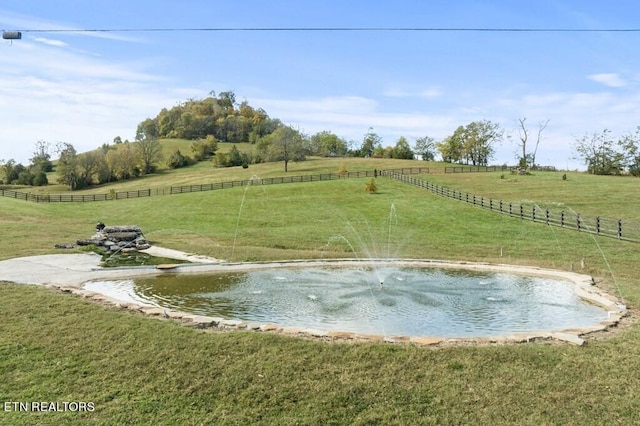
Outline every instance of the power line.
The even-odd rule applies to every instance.
[[[110,32],[498,32],[543,33],[592,33],[615,32],[640,32],[640,28],[610,28],[600,29],[578,28],[515,28],[447,27],[212,27],[210,28],[101,28],[87,29],[21,29],[15,31],[29,33],[55,33]]]

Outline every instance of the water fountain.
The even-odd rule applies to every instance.
[[[87,283],[86,289],[117,297],[123,297],[128,301],[206,318],[219,318],[249,327],[253,324],[275,324],[279,327],[316,330],[316,334],[346,332],[367,335],[456,338],[472,338],[519,334],[529,336],[571,329],[591,329],[609,320],[612,312],[621,315],[615,301],[592,287],[590,277],[535,268],[418,260],[404,260],[399,257],[399,245],[392,240],[398,223],[396,208],[392,203],[382,237],[376,236],[368,222],[364,221],[360,231],[353,221],[345,220],[348,232],[332,236],[325,247],[344,243],[355,258],[347,260],[330,260],[188,266],[181,266],[176,269],[187,274],[160,275],[156,278]],[[244,191],[236,227],[236,234],[247,190],[248,184]]]

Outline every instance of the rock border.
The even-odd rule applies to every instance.
[[[424,346],[473,345],[495,345],[530,342],[544,340],[552,340],[580,346],[585,344],[584,336],[616,327],[627,314],[627,309],[623,302],[610,295],[595,285],[595,281],[591,276],[543,268],[496,264],[415,259],[378,259],[365,261],[349,259],[321,260],[297,260],[289,261],[244,263],[208,262],[203,258],[199,258],[200,264],[180,264],[174,266],[168,271],[157,268],[119,268],[115,271],[110,267],[108,272],[117,272],[104,277],[105,268],[93,268],[81,283],[43,283],[45,287],[65,293],[72,293],[92,301],[143,314],[149,317],[176,321],[192,328],[209,331],[219,331],[240,330],[276,333],[291,336],[319,339],[329,341],[402,343]],[[265,268],[322,266],[349,266],[366,264],[374,261],[380,265],[386,264],[453,269],[465,269],[496,272],[495,271],[562,279],[572,283],[578,296],[587,301],[605,308],[609,315],[607,320],[591,326],[569,329],[515,334],[493,337],[461,338],[401,336],[392,336],[335,331],[328,331],[309,328],[283,326],[276,324],[250,322],[241,320],[205,316],[170,310],[155,306],[121,301],[83,288],[84,284],[92,280],[101,279],[115,279],[152,274],[177,273],[202,273],[214,271],[235,271]]]

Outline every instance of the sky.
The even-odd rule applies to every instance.
[[[244,0],[240,2],[211,0],[150,1],[4,0],[0,4],[0,30],[22,32],[22,40],[0,40],[0,160],[13,159],[27,165],[38,141],[71,143],[79,153],[112,142],[116,136],[133,141],[138,123],[189,99],[201,99],[213,92],[233,91],[237,98],[310,135],[326,129],[359,147],[370,128],[382,138],[384,146],[392,146],[403,136],[413,145],[416,138],[429,136],[439,141],[452,134],[458,126],[485,119],[499,124],[505,131],[504,141],[497,146],[492,164],[515,164],[519,138],[516,121],[524,118],[534,140],[539,123],[549,120],[537,151],[537,163],[567,169],[584,169],[582,162],[575,158],[573,146],[577,139],[609,128],[616,137],[635,130],[640,124],[640,31],[601,31],[639,28],[640,3],[633,1],[540,0],[533,2],[506,0],[458,0],[449,2],[424,0],[375,1],[371,0]],[[475,29],[573,29],[598,31],[469,31]],[[318,31],[311,28],[351,28],[347,30]],[[428,28],[452,31],[414,30]],[[81,29],[110,31],[68,31]]]

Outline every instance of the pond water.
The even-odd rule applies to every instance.
[[[343,331],[368,334],[443,337],[456,338],[493,336],[540,331],[560,330],[597,324],[607,318],[607,310],[583,301],[575,294],[573,284],[561,280],[510,274],[412,267],[388,267],[374,272],[361,268],[307,267],[303,268],[274,268],[235,272],[218,272],[205,275],[172,274],[118,281],[98,281],[87,283],[85,289],[102,293],[117,299],[161,306],[172,310],[209,316],[330,331]],[[384,276],[384,285],[380,284],[379,276]]]

